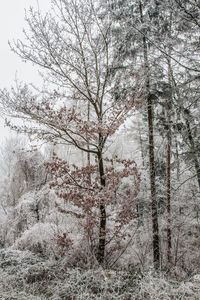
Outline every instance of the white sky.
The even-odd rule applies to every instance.
[[[1,0],[0,3],[0,89],[3,89],[5,87],[9,88],[13,84],[16,77],[27,82],[37,82],[38,78],[37,71],[31,64],[26,64],[21,62],[20,58],[11,51],[8,45],[8,40],[12,42],[15,39],[23,39],[22,31],[25,24],[24,16],[25,14],[25,9],[27,9],[31,6],[35,7],[39,7],[42,11],[48,10],[50,6],[51,0],[9,0],[5,1]],[[0,121],[0,141],[5,136],[9,135],[9,130],[3,126],[4,122],[1,118]]]

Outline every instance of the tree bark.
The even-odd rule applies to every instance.
[[[104,199],[102,199],[99,205],[100,213],[99,235],[99,242],[98,246],[97,259],[100,265],[104,263],[105,252],[106,238],[106,210],[105,203]],[[105,187],[106,181],[105,183],[104,172],[104,167],[103,162],[102,153],[103,152],[99,151],[98,156],[98,163],[99,167],[100,181],[102,188]]]
[[[194,165],[196,173],[198,183],[199,191],[200,193],[200,166],[198,161],[198,157],[196,152],[195,145],[191,130],[189,121],[188,119],[189,115],[187,111],[184,111],[184,112],[186,116],[186,125],[188,137],[190,144],[191,150],[193,157]]]
[[[149,153],[150,173],[151,193],[152,213],[152,219],[153,239],[153,260],[155,269],[158,269],[160,265],[160,255],[159,234],[158,215],[157,208],[156,193],[155,172],[155,166],[154,149],[154,145],[153,124],[153,120],[152,101],[150,95],[149,95],[147,99],[148,113],[148,125],[149,145]]]
[[[151,195],[152,218],[152,227],[153,235],[152,239],[153,249],[153,256],[154,268],[157,269],[160,267],[160,249],[159,232],[158,217],[157,206],[156,195],[155,172],[155,166],[154,149],[154,145],[153,122],[153,108],[152,99],[150,91],[150,76],[148,58],[148,53],[146,39],[145,34],[143,37],[143,53],[144,61],[145,77],[146,75],[145,82],[146,97],[147,105],[148,127],[149,149],[149,155],[150,173]],[[141,23],[144,23],[143,18],[143,11],[142,4],[143,3],[139,2],[140,15]]]
[[[91,164],[91,159],[90,155],[91,157],[90,148],[89,139],[87,135],[88,144],[87,142],[87,150],[88,148],[87,157],[87,164],[90,168]],[[87,110],[87,120],[89,123],[90,119],[90,104],[88,101]],[[89,182],[91,185],[91,175],[89,172],[88,177]]]
[[[172,134],[171,129],[171,120],[172,100],[172,96],[170,92],[169,96],[167,108],[167,163],[167,175],[166,191],[167,197],[167,260],[170,265],[171,261],[171,250],[172,246],[171,237],[171,138]],[[172,59],[168,58],[168,83],[170,88],[172,85],[172,77],[171,60]],[[170,21],[169,34],[171,38],[172,17],[172,11],[170,14]],[[171,55],[171,50],[170,53]]]
[[[171,240],[171,135],[170,120],[169,111],[167,112],[168,116],[168,123],[167,142],[167,184],[166,188],[167,192],[167,257],[168,263],[171,263],[171,249],[172,245]]]

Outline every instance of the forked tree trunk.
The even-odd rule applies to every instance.
[[[148,126],[149,148],[149,155],[150,173],[151,195],[152,217],[152,227],[153,235],[152,239],[153,249],[153,256],[154,268],[157,269],[160,267],[160,253],[159,232],[158,217],[157,206],[156,195],[155,172],[155,166],[154,149],[154,145],[153,122],[153,115],[152,98],[150,92],[150,76],[148,58],[148,53],[146,39],[144,35],[143,37],[143,55],[144,59],[145,77],[145,88],[147,104]],[[139,4],[140,11],[140,15],[141,23],[143,23],[143,10],[141,2]]]

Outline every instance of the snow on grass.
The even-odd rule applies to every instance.
[[[200,300],[200,295],[199,274],[180,282],[171,280],[162,273],[157,273],[150,271],[144,274],[121,270],[104,270],[100,267],[93,269],[83,269],[75,267],[69,267],[65,260],[47,260],[28,251],[10,250],[1,249],[0,252],[0,300],[41,300],[45,299],[54,300],[90,300],[94,299],[99,300],[169,300]]]

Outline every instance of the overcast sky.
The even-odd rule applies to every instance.
[[[15,39],[19,38],[23,38],[22,30],[25,25],[24,14],[25,16],[25,8],[27,11],[29,7],[32,6],[37,8],[39,3],[39,8],[43,11],[47,10],[50,6],[50,0],[20,0],[16,1],[10,0],[5,1],[0,1],[0,66],[0,89],[5,87],[9,88],[13,83],[16,77],[27,82],[37,82],[38,78],[37,71],[32,68],[31,64],[25,64],[21,62],[20,58],[10,51],[8,44],[8,40],[12,42]],[[4,136],[9,134],[9,130],[3,127],[4,120],[0,120],[0,141]]]

